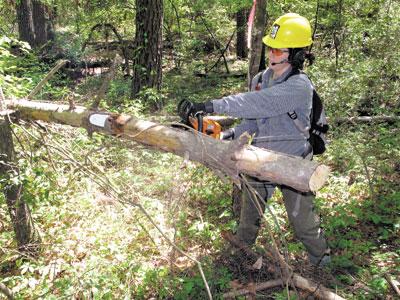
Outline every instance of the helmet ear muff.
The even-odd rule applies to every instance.
[[[289,55],[288,60],[294,69],[299,69],[299,70],[303,69],[304,63],[307,58],[309,65],[312,65],[315,59],[315,56],[311,53],[309,52],[307,48],[292,48],[290,49],[289,50]]]
[[[296,69],[302,69],[303,67],[306,56],[305,49],[303,48],[293,48],[289,49],[289,59],[288,57],[289,62],[295,70]]]

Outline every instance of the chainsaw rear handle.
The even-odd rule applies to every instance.
[[[196,113],[198,128],[196,129],[200,132],[203,132],[203,113],[199,112]]]
[[[200,113],[206,114],[207,113],[211,113],[214,111],[212,102],[210,101],[203,103],[198,103],[189,101],[189,100],[184,99],[179,102],[179,103],[177,107],[177,111],[183,122],[187,124],[189,123],[189,116],[191,116],[197,118],[197,114]]]

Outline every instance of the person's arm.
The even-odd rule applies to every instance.
[[[311,107],[312,92],[313,90],[310,81],[304,76],[301,75],[297,76],[293,76],[284,82],[265,89],[228,96],[218,100],[212,100],[213,107],[213,111],[217,113],[226,114],[235,117],[250,119],[265,118],[280,115],[298,109],[298,108]]]

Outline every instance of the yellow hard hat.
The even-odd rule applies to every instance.
[[[263,42],[268,46],[272,48],[301,48],[309,46],[312,44],[311,29],[310,23],[307,19],[303,17],[298,14],[292,13],[287,13],[276,20],[273,25],[271,29],[270,33],[263,38]]]

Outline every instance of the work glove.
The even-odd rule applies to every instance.
[[[234,129],[232,128],[230,128],[226,130],[221,132],[220,135],[220,139],[223,140],[234,139]]]
[[[180,116],[185,123],[188,123],[188,120],[189,116],[195,117],[198,113],[212,113],[213,111],[213,105],[211,101],[210,101],[203,103],[196,103],[185,99],[180,101],[177,107],[177,111],[179,116]]]

